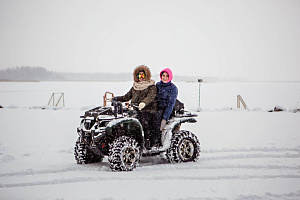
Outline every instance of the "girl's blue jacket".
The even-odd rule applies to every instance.
[[[172,112],[177,98],[178,92],[178,90],[176,86],[172,82],[164,83],[161,81],[156,83],[157,91],[157,96],[158,108],[164,110],[162,118],[168,121]]]

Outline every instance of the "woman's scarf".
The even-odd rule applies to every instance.
[[[151,81],[147,81],[135,82],[133,84],[133,88],[136,90],[142,90],[146,89],[150,86],[155,85],[155,81],[153,80],[149,80]]]

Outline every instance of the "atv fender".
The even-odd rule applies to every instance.
[[[114,120],[110,122],[109,122],[106,128],[106,132],[107,136],[111,141],[111,142],[121,136],[128,136],[136,139],[141,146],[143,145],[144,141],[143,137],[144,137],[142,126],[138,120],[134,118],[122,118]]]
[[[161,138],[162,144],[163,146],[161,150],[164,151],[170,148],[171,142],[171,140],[173,133],[178,132],[182,123],[196,123],[197,121],[195,118],[191,117],[189,118],[173,118],[167,125],[165,130],[162,134]]]

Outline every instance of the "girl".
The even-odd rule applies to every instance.
[[[171,82],[173,77],[173,75],[171,69],[168,68],[164,69],[160,72],[160,77],[161,81],[156,84],[157,90],[157,96],[158,108],[157,117],[160,123],[158,127],[161,132],[165,128],[166,124],[169,119],[171,115],[177,98],[178,92],[176,85]]]

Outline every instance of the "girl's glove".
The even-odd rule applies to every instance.
[[[166,123],[167,121],[164,119],[162,119],[160,129],[160,131],[163,131],[165,129]]]

